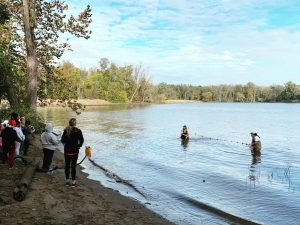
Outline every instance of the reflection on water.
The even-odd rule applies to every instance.
[[[188,146],[189,140],[190,139],[181,139],[181,144],[184,150],[186,150]]]
[[[256,153],[252,154],[252,165],[257,165],[255,164],[261,163],[261,152]]]
[[[260,169],[255,166],[259,163],[261,163],[261,152],[256,152],[258,153],[252,153],[252,161],[249,170],[249,176],[248,176],[250,183],[250,187],[256,187],[259,183],[260,173]]]

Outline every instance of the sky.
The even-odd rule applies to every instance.
[[[66,51],[61,60],[68,60],[76,66],[82,68],[99,67],[100,58],[106,58],[120,66],[127,65],[137,66],[141,63],[147,70],[148,76],[152,78],[152,83],[157,84],[164,82],[168,84],[186,84],[197,85],[244,84],[251,82],[258,86],[283,85],[289,81],[300,85],[300,0],[141,0],[137,1],[129,0],[64,0],[69,6],[68,13],[75,16],[89,4],[92,9],[92,21],[90,28],[93,32],[89,40],[74,38],[69,39],[73,52]],[[62,40],[70,37],[62,36]]]

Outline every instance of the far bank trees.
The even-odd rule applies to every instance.
[[[136,66],[130,65],[119,66],[115,63],[110,61],[106,58],[102,58],[99,62],[99,68],[91,68],[88,73],[89,73],[88,77],[81,80],[80,95],[85,98],[104,99],[111,102],[141,101],[148,101],[149,97],[149,93],[147,92],[151,87],[151,83],[150,78],[147,73],[147,69],[140,63],[140,64]]]
[[[78,90],[78,97],[92,99],[104,99],[111,102],[156,102],[168,100],[195,100],[207,102],[287,102],[300,101],[300,86],[290,81],[283,85],[272,85],[268,87],[255,85],[252,81],[245,84],[229,85],[225,84],[205,86],[196,86],[184,84],[180,84],[176,85],[163,82],[156,85],[152,84],[151,79],[148,75],[145,68],[140,64],[136,66],[130,65],[124,65],[120,66],[115,63],[110,61],[106,58],[102,58],[99,62],[99,67],[87,69],[82,69],[76,68],[71,62],[65,62],[61,64],[60,68],[68,79],[76,79],[77,87],[73,89]],[[141,72],[139,77],[136,76],[138,70]],[[70,75],[66,75],[66,70]]]

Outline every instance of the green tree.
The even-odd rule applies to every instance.
[[[107,93],[103,91],[102,86],[101,87],[103,77],[102,76],[98,71],[97,69],[93,68],[89,70],[89,76],[81,81],[84,95],[84,98],[95,99],[101,99],[101,98],[105,99],[106,94]]]
[[[208,102],[211,100],[213,94],[211,93],[213,92],[207,91],[205,92],[203,92],[201,96],[203,101]]]
[[[165,94],[160,94],[159,96],[159,100],[164,101],[168,99],[166,97]]]
[[[244,102],[245,96],[242,94],[244,93],[238,92],[237,91],[235,101],[238,102]]]
[[[247,101],[250,102],[255,102],[255,94],[256,88],[254,83],[250,82],[248,82],[246,86],[246,91]]]
[[[284,84],[284,89],[282,93],[283,100],[288,101],[296,100],[295,99],[296,94],[297,96],[297,91],[296,84],[290,81]]]
[[[270,87],[271,93],[270,97],[267,99],[272,102],[277,102],[282,100],[282,93],[284,90],[284,86],[280,85],[271,85]]]
[[[21,76],[19,78],[18,75],[22,75],[22,68],[24,61],[22,61],[22,55],[20,56],[17,50],[21,47],[16,43],[21,39],[15,27],[13,22],[11,21],[9,12],[5,4],[0,3],[0,99],[8,99],[12,107],[17,106],[20,101],[20,96],[23,96],[22,89],[23,80]],[[12,40],[18,40],[13,42]]]
[[[82,37],[88,39],[91,32],[87,29],[91,21],[91,10],[89,6],[76,18],[72,15],[65,21],[66,16],[64,13],[68,7],[65,3],[58,0],[47,1],[41,0],[3,0],[3,4],[7,7],[9,14],[20,29],[18,33],[23,32],[24,36],[24,42],[20,44],[23,47],[19,50],[26,49],[26,54],[27,79],[25,101],[36,107],[37,91],[38,69],[40,67],[44,67],[45,71],[49,73],[53,73],[53,64],[56,59],[61,57],[65,49],[70,49],[70,45],[66,41],[61,44],[60,34],[67,32],[77,37]]]
[[[109,85],[109,91],[105,100],[115,103],[122,102],[126,102],[127,98],[127,95],[125,91],[120,88],[121,87],[119,83],[117,82],[111,82]]]

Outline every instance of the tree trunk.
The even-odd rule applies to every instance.
[[[23,11],[24,9],[23,18],[24,26],[25,40],[27,55],[27,79],[26,96],[25,101],[35,108],[36,108],[37,94],[37,86],[38,66],[35,39],[34,33],[35,21],[35,15],[31,15],[35,10],[34,11],[35,5],[35,0],[23,0]]]
[[[137,91],[139,87],[138,85],[134,92],[130,100],[131,103],[133,99],[133,98]]]
[[[14,87],[13,82],[10,76],[10,75],[5,74],[5,87],[7,95],[8,100],[11,107],[19,106],[17,105],[19,104],[15,88]]]
[[[37,167],[39,166],[40,162],[40,158],[35,158],[32,164],[32,165],[29,166],[25,172],[22,177],[19,185],[15,188],[13,192],[13,196],[17,201],[21,201],[24,200],[29,190],[32,180],[32,179]]]

